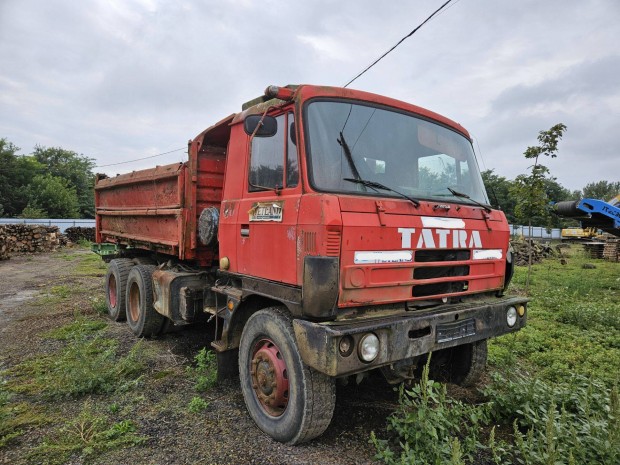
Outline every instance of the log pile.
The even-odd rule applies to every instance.
[[[603,258],[610,261],[615,262],[620,261],[620,239],[614,238],[608,238],[604,245],[603,252]]]
[[[33,253],[51,251],[56,250],[60,245],[60,234],[57,226],[26,225],[22,224],[9,224],[0,226],[0,260],[8,259],[12,253]]]
[[[86,240],[91,242],[95,241],[95,227],[80,227],[76,226],[74,227],[70,227],[65,230],[64,234],[69,241],[75,243],[79,242],[81,240]]]
[[[527,266],[528,264],[530,249],[532,252],[532,264],[539,263],[544,259],[555,256],[555,253],[552,247],[547,243],[542,243],[535,241],[531,241],[521,238],[510,242],[514,250],[513,259],[516,266]]]

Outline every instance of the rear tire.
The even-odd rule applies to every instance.
[[[137,265],[131,269],[127,280],[126,297],[126,309],[127,323],[134,334],[138,337],[149,337],[159,335],[165,323],[165,317],[155,311],[153,305],[152,274],[156,267],[152,265]]]
[[[308,441],[322,434],[330,424],[335,404],[335,380],[305,365],[302,360],[297,347],[291,319],[286,310],[280,307],[272,307],[257,312],[250,317],[243,330],[239,351],[239,373],[241,386],[248,412],[259,428],[277,441],[293,445]]]
[[[474,386],[479,381],[483,374],[486,366],[487,356],[487,340],[482,340],[476,342],[434,352],[432,355],[429,376],[433,380],[444,382],[449,382],[466,387]]]
[[[124,321],[126,318],[126,289],[128,276],[133,264],[132,259],[121,258],[119,259],[114,259],[109,262],[108,269],[105,280],[105,288],[107,309],[109,318],[115,321]]]

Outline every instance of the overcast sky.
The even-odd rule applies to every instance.
[[[94,158],[98,166],[126,161],[184,147],[189,139],[225,116],[241,110],[241,103],[258,96],[270,84],[306,83],[342,86],[433,12],[444,0],[379,1],[375,0],[238,1],[162,0],[0,0],[0,135],[21,148],[21,154],[29,154],[36,145],[62,147]],[[560,183],[573,191],[597,180],[620,181],[620,0],[454,0],[452,6],[440,14],[350,87],[378,93],[423,106],[458,121],[472,133],[481,167],[512,179],[529,167],[522,154],[528,145],[535,145],[538,132],[561,122],[568,126],[558,157],[547,164]],[[181,151],[148,160],[96,169],[111,175],[185,159]]]

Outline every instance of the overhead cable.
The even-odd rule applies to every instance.
[[[139,161],[157,157],[176,152],[183,150],[186,150],[186,147],[182,147],[177,149],[161,153],[154,155],[144,157],[121,162],[95,166],[94,168],[99,168],[113,166],[130,163],[137,161]]]
[[[415,33],[425,24],[449,4],[453,1],[452,0],[448,0],[443,4],[428,17],[419,25],[408,34],[401,39],[393,46],[366,68],[347,83],[343,87],[347,87],[357,79],[363,75],[381,60],[399,46],[403,42],[410,37]]]

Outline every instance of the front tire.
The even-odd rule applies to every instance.
[[[280,307],[272,307],[258,311],[252,315],[244,327],[239,348],[239,373],[241,386],[248,412],[258,427],[277,441],[293,445],[308,441],[322,434],[328,427],[332,417],[335,404],[335,383],[334,379],[305,365],[297,347],[291,319],[286,310]]]
[[[468,387],[474,386],[479,381],[483,374],[486,366],[487,356],[487,339],[438,351],[432,353],[429,376],[434,380],[444,382],[450,382],[461,386]]]
[[[105,289],[107,309],[109,318],[115,321],[124,321],[126,318],[126,289],[128,276],[130,271],[134,264],[131,259],[123,258],[110,260],[105,280]]]
[[[128,326],[137,337],[149,337],[158,335],[161,332],[165,322],[165,318],[162,314],[157,313],[153,306],[152,274],[156,267],[152,265],[137,265],[131,269],[127,280],[126,299],[126,313]]]

